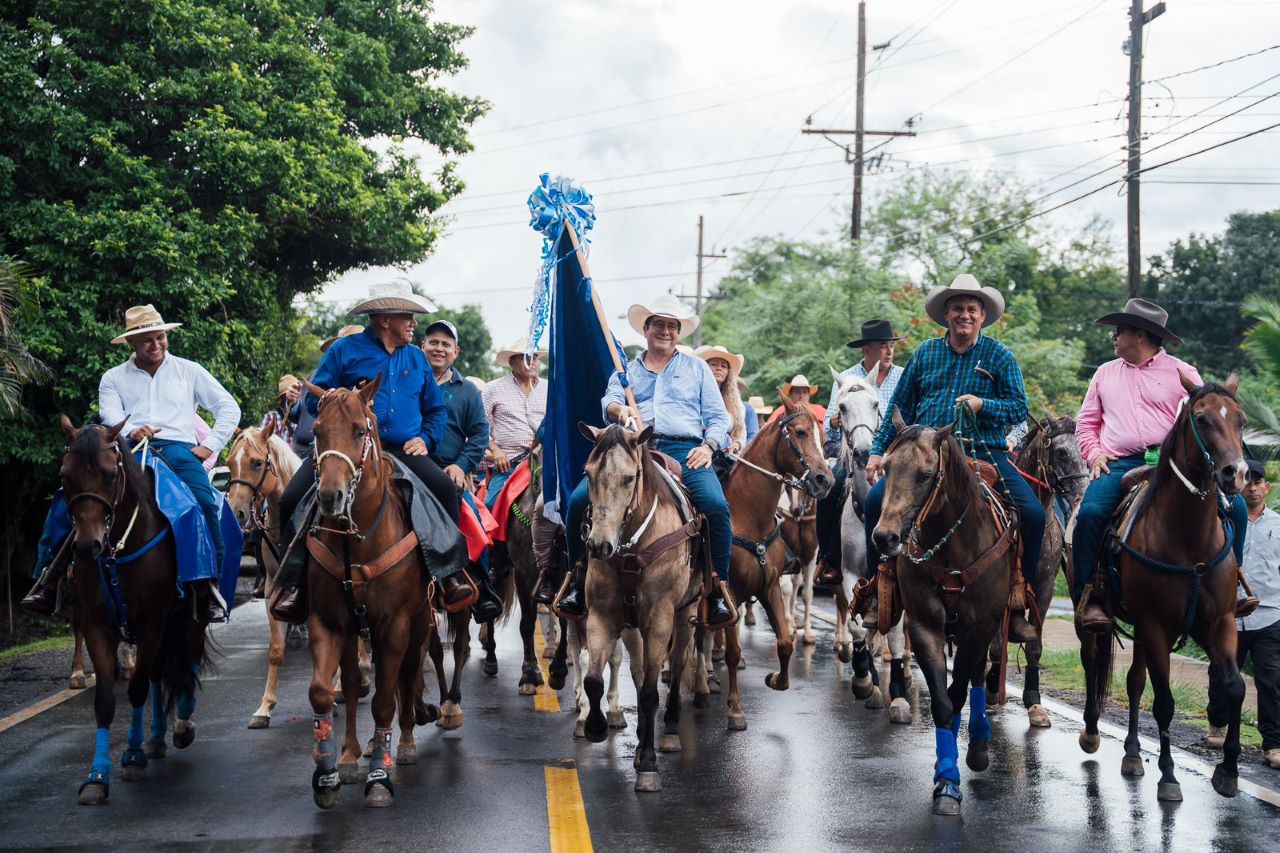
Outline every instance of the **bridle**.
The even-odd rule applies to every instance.
[[[874,426],[862,422],[858,422],[846,427],[846,423],[842,414],[841,423],[841,448],[848,460],[861,463],[869,457],[870,451],[860,451],[854,450],[851,443],[853,438],[860,429],[868,431],[873,441],[879,430],[883,418],[877,405],[876,414],[876,422]],[[853,390],[842,395],[839,402],[843,403],[845,397],[850,393],[875,393],[868,389],[855,386]]]
[[[1186,415],[1190,425],[1192,435],[1203,459],[1207,465],[1210,483],[1207,487],[1203,488],[1196,487],[1184,473],[1179,469],[1171,455],[1168,460],[1171,468],[1178,479],[1189,492],[1203,501],[1208,499],[1209,495],[1216,491],[1220,493],[1214,473],[1216,469],[1216,462],[1212,454],[1208,449],[1200,436],[1196,423],[1195,413],[1192,409],[1193,401],[1188,401],[1186,408]],[[1228,506],[1228,501],[1225,495],[1221,495],[1221,499],[1224,506]]]
[[[631,496],[624,511],[621,530],[625,531],[630,524],[632,518],[638,509],[644,486],[644,451],[642,447],[636,447],[639,455],[636,478]],[[655,489],[653,502],[648,514],[641,525],[632,532],[627,541],[618,546],[618,553],[625,553],[634,547],[645,533],[656,514],[659,502],[659,495]],[[590,532],[592,524],[591,508],[594,504],[588,505],[588,511],[582,523],[582,539],[586,540]]]
[[[1056,426],[1050,430],[1042,432],[1044,443],[1036,455],[1037,473],[1041,475],[1040,480],[1051,492],[1063,498],[1067,497],[1067,484],[1073,480],[1086,478],[1090,475],[1088,468],[1082,464],[1076,467],[1073,471],[1066,473],[1059,473],[1045,461],[1045,453],[1052,448],[1053,439],[1066,435],[1074,435],[1074,425],[1067,427],[1060,427]]]
[[[134,513],[124,534],[113,547],[109,537],[114,526],[114,514],[124,497],[126,485],[123,461],[118,445],[114,443],[109,446],[115,455],[115,468],[116,494],[114,499],[109,499],[96,492],[90,491],[81,492],[67,499],[68,514],[76,502],[83,500],[97,501],[107,508],[105,523],[107,558],[111,558],[123,548],[137,518],[139,509],[136,505]]]
[[[263,487],[268,476],[277,473],[271,458],[270,447],[265,451],[263,471],[256,483],[240,478],[233,478],[228,481],[228,494],[233,486],[239,485],[249,488],[251,493],[249,514],[251,524],[266,533],[267,529],[265,521],[267,513],[267,507],[264,500]],[[237,443],[243,442],[248,443],[248,438],[242,436]],[[250,527],[242,527],[242,532],[249,533]]]
[[[358,461],[353,461],[349,455],[337,449],[326,449],[317,454],[314,464],[314,471],[317,482],[319,481],[319,469],[323,461],[329,457],[335,457],[346,463],[351,470],[352,478],[349,482],[341,514],[349,520],[356,493],[362,480],[364,467],[373,449],[374,444],[372,419],[366,414],[362,448]],[[332,391],[325,393],[326,399],[329,395]]]
[[[945,484],[946,477],[942,462],[942,450],[938,447],[933,482],[933,487],[928,497],[916,511],[904,542],[915,550],[920,551],[919,538],[923,523],[927,520]],[[950,529],[930,548],[915,556],[903,548],[902,555],[916,565],[921,565],[931,560],[946,544],[966,519],[971,506],[966,505]],[[899,434],[886,450],[885,456],[888,457],[907,436],[907,434]]]

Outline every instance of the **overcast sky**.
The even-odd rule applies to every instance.
[[[471,67],[449,83],[455,90],[488,98],[493,108],[473,129],[474,150],[458,164],[468,189],[444,209],[452,221],[431,259],[406,271],[382,269],[354,272],[324,289],[324,298],[341,302],[361,295],[371,282],[406,274],[444,305],[481,304],[498,347],[525,333],[541,238],[528,226],[526,199],[542,171],[571,176],[595,195],[599,219],[592,234],[591,267],[611,318],[665,291],[693,293],[698,215],[706,216],[706,251],[727,251],[765,233],[810,240],[847,228],[852,173],[839,147],[799,132],[809,115],[817,127],[852,127],[857,17],[855,0],[557,0],[548,4],[505,0],[439,0],[438,19],[476,27],[463,46]],[[1113,163],[1110,171],[1044,199],[1044,209],[1122,175],[1128,59],[1120,50],[1128,29],[1128,0],[1047,3],[1006,0],[869,0],[868,46],[891,42],[868,58],[866,128],[898,130],[914,115],[918,138],[893,140],[879,169],[866,179],[868,202],[924,164],[1015,176],[1048,193]],[[1280,49],[1187,73],[1280,43],[1280,1],[1168,0],[1168,11],[1146,28],[1144,71],[1144,93],[1145,167],[1280,122],[1280,95],[1160,149],[1155,146],[1280,90]],[[1218,232],[1230,212],[1280,208],[1280,128],[1147,174],[1142,187],[1144,257],[1191,231]],[[1071,230],[1095,212],[1109,218],[1122,261],[1125,197],[1111,188],[1044,217],[1054,227]],[[705,281],[711,287],[732,261],[709,261]],[[439,153],[418,145],[424,169],[439,167]],[[620,319],[613,329],[626,344],[640,340]]]

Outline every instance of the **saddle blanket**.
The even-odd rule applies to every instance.
[[[502,486],[493,505],[492,516],[496,526],[491,538],[496,542],[505,542],[512,505],[517,501],[532,482],[532,474],[529,460],[525,459],[515,468]]]
[[[468,556],[471,562],[477,562],[485,549],[491,545],[498,527],[497,523],[486,507],[469,492],[463,492],[462,509],[460,516],[460,528],[467,545]]]

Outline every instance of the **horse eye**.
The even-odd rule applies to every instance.
[[[625,475],[621,478],[624,485],[629,485],[633,483],[635,479],[635,475]]]
[[[263,464],[262,460],[255,459],[251,461],[251,467],[256,468],[261,468]]]

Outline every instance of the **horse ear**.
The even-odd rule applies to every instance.
[[[127,416],[116,424],[107,429],[108,440],[113,443],[116,441],[128,420]]]
[[[380,371],[372,381],[365,384],[358,392],[363,402],[368,405],[370,401],[374,399],[381,385],[382,379],[382,375]]]
[[[1178,372],[1181,384],[1188,394],[1193,394],[1199,386],[1195,384],[1185,372],[1179,370]]]
[[[637,446],[645,445],[649,442],[653,435],[654,429],[652,425],[647,425],[640,433],[636,440]]]
[[[67,415],[63,414],[60,419],[61,428],[69,441],[73,441],[79,435],[80,429],[76,427]]]
[[[260,434],[264,442],[269,441],[270,437],[274,434],[276,426],[276,419],[270,419],[264,428],[261,429]],[[240,432],[237,429],[237,434]]]
[[[321,388],[310,381],[304,379],[303,384],[306,391],[314,398],[318,399],[324,395],[325,389]]]
[[[896,431],[901,431],[906,429],[907,425],[901,415],[899,409],[895,407],[892,413],[892,422]]]
[[[580,433],[586,438],[594,443],[597,442],[604,429],[594,427],[580,420],[578,426]]]
[[[829,370],[837,387],[838,388],[842,383],[842,378],[839,372],[838,372],[832,367],[828,364]]]
[[[1240,376],[1238,371],[1233,371],[1225,381],[1224,386],[1232,395],[1236,395],[1240,382]]]
[[[795,412],[797,409],[797,405],[790,395],[780,387],[779,392],[780,400],[788,412]]]
[[[948,424],[947,426],[937,429],[934,436],[935,446],[941,446],[946,440],[952,436],[953,428],[953,424]]]

